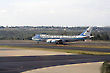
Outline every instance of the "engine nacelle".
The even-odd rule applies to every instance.
[[[63,43],[62,40],[58,39],[50,39],[46,40],[47,43],[51,43],[62,44]]]
[[[48,43],[55,43],[60,39],[49,39],[45,41]]]

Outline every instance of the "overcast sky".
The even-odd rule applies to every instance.
[[[97,26],[110,26],[110,0],[0,0],[0,25],[9,26],[21,25],[32,26],[43,26],[41,25],[50,26],[90,26],[88,25]]]

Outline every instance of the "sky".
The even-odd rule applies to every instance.
[[[0,0],[0,26],[110,26],[110,0]]]

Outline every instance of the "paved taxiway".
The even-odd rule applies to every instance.
[[[33,47],[40,48],[44,48],[57,49],[68,49],[77,50],[90,51],[103,52],[110,52],[110,49],[102,48],[88,48],[78,47],[70,46],[62,45],[64,46],[60,45],[48,44],[43,44],[29,43],[0,43],[0,45],[4,46],[8,46],[6,45],[11,46],[24,47],[31,47],[29,48]]]
[[[15,49],[17,48],[13,49],[7,48],[9,49],[4,48],[0,48],[0,55],[1,57],[10,56],[33,56],[38,55],[36,56],[49,55],[69,55],[71,53],[58,52],[49,51],[37,50],[31,50],[27,49],[29,50],[21,49]]]
[[[85,63],[96,62],[109,61],[110,59],[110,55],[100,56],[96,55],[98,56],[90,55],[79,55],[69,54],[71,55],[61,52],[54,52],[35,50],[31,50],[17,49],[1,48],[0,49],[0,73],[19,73],[30,70],[42,68],[49,67],[64,65],[69,65],[74,64]],[[61,49],[69,49],[78,50],[93,51],[106,52],[110,52],[110,49],[100,48],[102,49],[98,48],[82,48],[78,47],[64,46],[60,46],[44,44],[43,46],[43,44],[39,45],[41,44],[31,43],[12,43],[8,42],[10,43],[0,43],[0,45],[9,46],[27,47],[28,47],[32,48],[30,47],[46,48],[51,48],[56,49],[54,48]]]
[[[37,54],[35,54],[31,56],[30,56],[25,55],[29,53],[26,53],[24,56],[23,54],[26,51],[27,51],[27,50],[17,49],[9,49],[1,48],[0,52],[9,51],[13,51],[17,53],[17,52],[21,50],[22,51],[25,51],[23,52],[21,52],[22,54],[21,54],[19,53],[20,56],[16,55],[18,56],[14,56],[11,54],[12,55],[7,54],[8,52],[6,52],[7,56],[5,55],[4,57],[3,54],[1,58],[0,56],[0,73],[19,73],[30,70],[42,68],[46,67],[57,66],[62,65],[75,64],[82,63],[95,62],[99,62],[103,61],[110,60],[110,56],[108,55],[104,56],[100,56],[86,55],[68,55],[64,53],[60,54],[60,52],[56,52],[58,53],[54,55],[55,54],[51,55],[44,55],[47,54],[48,53],[43,53],[45,54],[41,56],[40,56]],[[37,50],[36,50],[36,53],[40,53],[40,49],[39,51]],[[32,54],[34,52],[30,50]],[[9,53],[13,53],[14,52],[9,52]]]
[[[101,69],[103,62],[92,62],[94,63],[89,63],[75,64],[67,65],[57,66],[44,68],[36,69],[24,72],[22,73],[101,73]]]

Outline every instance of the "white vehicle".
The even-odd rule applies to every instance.
[[[56,35],[52,35],[40,34],[36,34],[33,38],[32,36],[32,40],[39,41],[44,41],[50,43],[63,44],[65,42],[70,42],[82,40],[86,40],[85,39],[93,37],[94,36],[90,36],[91,32],[93,27],[89,27],[88,29],[79,35],[75,36],[70,36]]]

